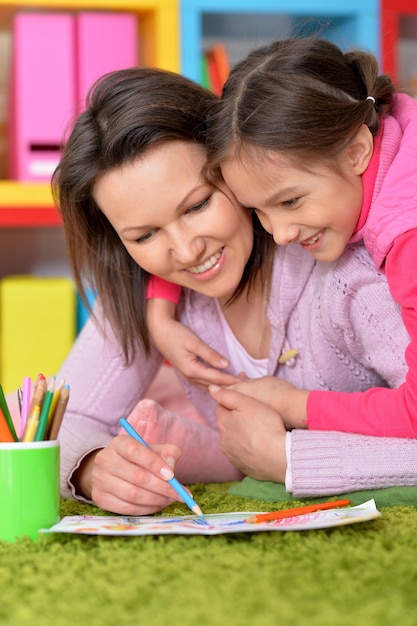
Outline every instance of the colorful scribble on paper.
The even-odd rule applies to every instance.
[[[44,529],[43,532],[58,533],[69,533],[99,535],[129,536],[175,534],[192,535],[212,535],[241,532],[281,531],[309,530],[333,527],[371,520],[381,515],[377,509],[374,500],[369,501],[354,507],[322,511],[261,523],[252,523],[247,520],[256,513],[252,512],[236,512],[217,514],[208,514],[202,517],[192,515],[177,517],[155,516],[128,517],[118,516],[67,516],[49,529]]]

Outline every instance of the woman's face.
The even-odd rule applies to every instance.
[[[94,199],[114,228],[128,252],[138,265],[149,273],[212,297],[227,299],[233,294],[240,281],[253,247],[253,228],[249,212],[240,206],[226,188],[220,190],[207,184],[200,173],[207,157],[203,146],[175,140],[152,148],[140,159],[104,174],[96,183],[94,190]]]

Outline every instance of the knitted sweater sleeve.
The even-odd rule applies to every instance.
[[[413,438],[417,437],[417,273],[415,267],[417,251],[417,229],[413,229],[397,238],[386,258],[385,270],[391,294],[400,306],[403,321],[410,338],[410,342],[404,354],[408,368],[405,382],[395,389],[375,388],[363,392],[343,393],[328,391],[312,391],[309,395],[307,406],[308,428],[316,430],[334,430],[352,432],[385,437],[396,437]]]
[[[291,458],[292,482],[291,491],[295,497],[309,497],[396,486],[410,486],[417,485],[417,440],[367,436],[330,431],[326,432],[322,431],[292,430],[291,435]]]
[[[159,368],[163,357],[155,352],[148,359],[138,347],[136,358],[129,366],[125,364],[120,347],[109,326],[105,326],[105,334],[99,329],[97,324],[90,318],[80,334],[57,376],[58,380],[65,379],[71,390],[70,398],[59,435],[61,454],[61,496],[70,498],[73,494],[70,478],[82,458],[92,450],[106,446],[112,438],[118,434],[120,428],[118,422],[121,417],[129,415],[135,405],[144,395]]]

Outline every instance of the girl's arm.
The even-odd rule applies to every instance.
[[[374,388],[367,391],[348,394],[332,392],[312,391],[309,396],[307,407],[309,428],[324,430],[341,430],[379,436],[417,438],[417,274],[415,270],[415,261],[417,253],[417,228],[404,234],[395,241],[386,259],[385,271],[392,296],[401,307],[401,315],[410,340],[405,352],[407,371],[405,381],[397,389]],[[386,346],[391,337],[381,335],[378,348]],[[388,350],[386,360],[390,359],[392,355]]]
[[[194,384],[204,388],[211,384],[227,385],[236,381],[235,377],[219,370],[229,367],[229,361],[207,345],[193,332],[175,319],[176,305],[179,299],[181,288],[153,275],[149,282],[147,294],[147,321],[150,333],[154,344],[158,349],[180,374]]]

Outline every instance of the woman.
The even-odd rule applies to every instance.
[[[151,273],[184,287],[179,318],[222,354],[226,351],[234,376],[241,371],[272,373],[284,369],[288,379],[307,373],[313,386],[318,376],[326,388],[334,373],[307,367],[312,345],[302,352],[312,304],[331,281],[343,282],[352,265],[360,263],[370,270],[366,289],[336,298],[333,305],[352,308],[352,327],[365,306],[371,308],[383,300],[375,315],[384,322],[380,328],[392,330],[392,354],[402,353],[409,337],[395,331],[400,321],[382,276],[378,275],[362,247],[354,247],[326,273],[299,247],[273,248],[272,240],[261,231],[256,218],[238,204],[224,185],[210,186],[202,176],[205,160],[206,121],[214,96],[180,76],[156,70],[134,69],[114,73],[100,80],[88,98],[86,110],[76,122],[53,180],[63,216],[70,258],[78,288],[83,293],[84,280],[99,294],[96,318],[87,324],[58,376],[71,382],[71,399],[61,432],[62,468],[62,493],[89,498],[104,509],[126,514],[150,513],[167,505],[177,497],[168,484],[173,471],[182,482],[230,480],[241,475],[220,449],[213,402],[207,391],[182,382],[190,400],[201,414],[200,423],[168,414],[148,401],[140,403],[162,362],[162,355],[151,346],[145,320],[145,290]],[[252,467],[249,459],[238,465],[252,475],[284,481],[287,473],[286,444],[295,463],[298,435],[292,432],[290,445],[281,419],[272,409],[256,427],[257,456],[263,458],[263,467]],[[363,360],[347,349],[339,379],[345,391],[381,384],[398,385],[403,374],[401,362],[381,363],[378,354]],[[404,484],[416,477],[409,459],[414,449],[391,439],[390,450],[399,450],[401,469],[379,477],[379,485],[397,480]],[[149,450],[125,435],[119,435],[118,419],[131,413],[129,419],[150,443],[166,444]],[[300,341],[300,357],[293,368],[276,366],[289,338]],[[368,458],[372,439],[358,437],[356,444]],[[334,481],[323,479],[317,489],[335,491]],[[327,329],[320,327],[314,341],[325,340]],[[365,354],[369,330],[361,336],[362,350]],[[347,471],[345,478],[354,489],[356,477]]]

